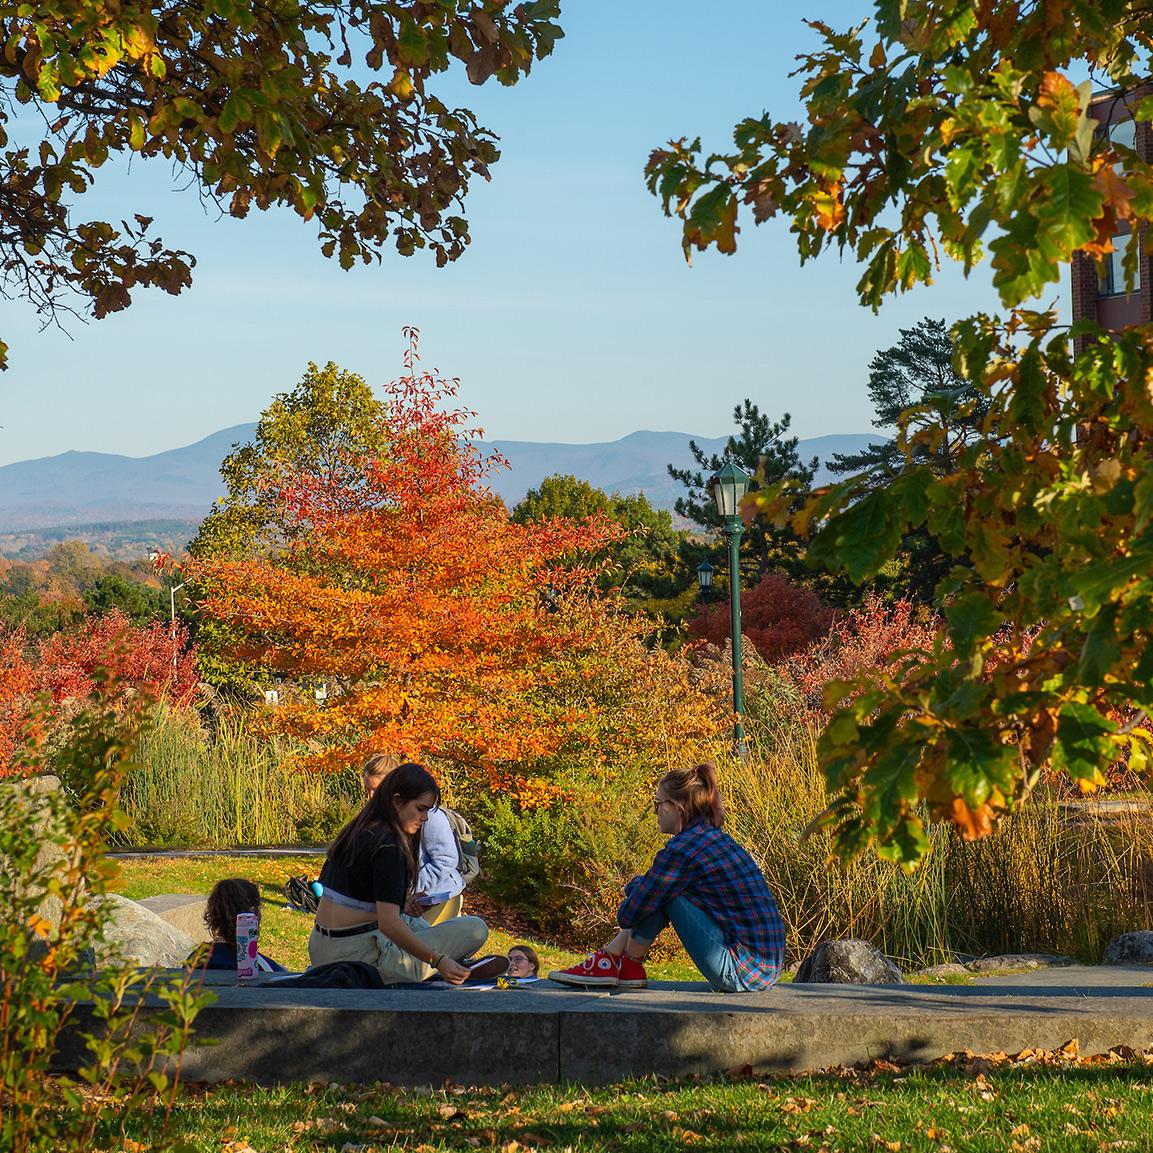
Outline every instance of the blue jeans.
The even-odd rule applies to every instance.
[[[714,990],[722,992],[736,992],[745,991],[734,957],[726,946],[722,929],[710,915],[684,897],[675,897],[665,906],[651,914],[632,927],[633,936],[641,941],[652,942],[666,926],[671,923],[692,960]]]

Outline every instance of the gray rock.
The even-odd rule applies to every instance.
[[[198,941],[170,925],[153,912],[136,902],[115,894],[109,894],[99,899],[108,907],[108,917],[103,940],[97,951],[97,960],[100,965],[121,964],[132,966],[177,968],[182,965]]]
[[[41,775],[13,782],[6,787],[12,789],[13,810],[6,810],[7,819],[21,820],[21,827],[29,827],[40,846],[29,876],[50,876],[56,865],[63,863],[64,853],[53,834],[60,822],[59,796],[61,787],[59,779],[51,775]],[[40,896],[37,915],[53,927],[59,925],[62,909],[61,898],[44,891],[43,885],[35,888],[30,880],[22,877],[17,880],[17,891],[21,898]],[[0,859],[0,867],[8,868],[8,863]]]
[[[793,983],[838,983],[872,985],[906,983],[897,966],[870,943],[859,939],[825,941],[801,963]]]
[[[163,894],[156,896],[142,899],[138,903],[158,916],[164,921],[197,941],[211,941],[211,935],[205,922],[205,915],[207,907],[207,897],[189,894]]]
[[[1067,956],[1038,953],[1017,953],[972,959],[967,965],[968,970],[977,974],[992,972],[1006,973],[1027,972],[1042,968],[1070,966],[1076,964],[1075,960]]]
[[[1106,965],[1115,965],[1135,963],[1153,964],[1153,931],[1141,930],[1124,933],[1111,942],[1104,952],[1102,963]]]

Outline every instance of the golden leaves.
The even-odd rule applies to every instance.
[[[950,808],[951,819],[960,830],[964,839],[970,841],[982,839],[990,835],[993,829],[994,811],[988,803],[979,804],[976,809],[971,809],[962,797],[953,797]]]
[[[819,186],[818,191],[811,196],[811,202],[817,225],[826,232],[833,232],[844,223],[846,214],[845,207],[842,199],[843,185],[841,181]]]

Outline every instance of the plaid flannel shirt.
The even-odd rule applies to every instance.
[[[785,929],[776,902],[760,869],[749,853],[725,832],[699,820],[675,834],[657,854],[648,872],[630,885],[618,913],[618,924],[626,930],[681,895],[713,918],[724,932],[724,939],[747,989],[763,989],[775,984],[785,961]]]

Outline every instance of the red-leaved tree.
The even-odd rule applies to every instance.
[[[792,583],[779,574],[770,574],[749,588],[741,590],[741,628],[766,662],[773,663],[808,646],[826,634],[833,620],[833,611],[812,591]],[[731,634],[730,608],[726,601],[700,607],[688,625],[690,633],[698,638],[723,646]]]

